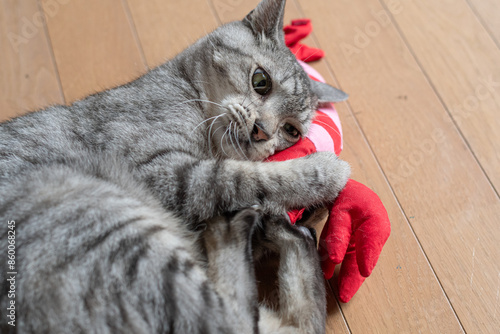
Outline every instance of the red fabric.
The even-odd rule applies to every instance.
[[[341,270],[339,276],[339,297],[342,302],[349,301],[364,281],[371,273],[377,262],[382,249],[390,234],[391,229],[388,214],[378,196],[370,189],[364,185],[353,180],[349,180],[345,187],[330,208],[330,215],[321,235],[319,249],[324,274],[327,279],[331,278],[336,265],[342,262]]]
[[[325,278],[330,279],[337,264],[342,263],[339,275],[339,297],[342,302],[347,302],[352,298],[364,281],[371,273],[377,262],[383,246],[390,234],[390,222],[385,208],[377,195],[366,186],[353,180],[349,180],[330,208],[329,218],[320,236],[319,251]],[[284,28],[285,32],[285,41],[297,58],[304,61],[310,61],[320,54],[316,50],[297,43],[313,30],[309,19],[293,20],[291,25]],[[280,161],[297,158],[316,152],[316,145],[308,138],[303,138],[293,146],[270,157],[267,161]],[[337,127],[328,116],[319,111],[312,123],[323,127],[333,139],[335,152],[338,156],[341,150],[341,137]],[[301,218],[304,209],[289,212],[290,220],[294,223]]]
[[[298,19],[292,21],[291,25],[286,26],[284,27],[285,37],[285,43],[296,57],[296,58],[301,60],[305,62],[310,62],[318,60],[324,57],[324,51],[320,49],[310,47],[306,45],[299,43],[299,41],[308,36],[312,31],[312,27],[310,19]]]
[[[284,161],[294,159],[308,155],[316,152],[316,148],[309,138],[301,138],[297,143],[285,150],[280,151],[269,157],[266,161]]]

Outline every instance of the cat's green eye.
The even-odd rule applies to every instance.
[[[252,77],[252,84],[254,89],[258,94],[262,95],[266,95],[270,90],[272,86],[271,78],[267,72],[261,68],[257,68],[254,73]]]
[[[298,138],[300,136],[300,132],[292,125],[288,123],[286,123],[283,127],[287,134],[294,138]]]

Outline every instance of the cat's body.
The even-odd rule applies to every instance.
[[[16,329],[21,333],[89,332],[96,333],[224,333],[270,331],[270,325],[288,334],[293,327],[300,332],[320,332],[324,326],[324,293],[321,278],[312,240],[275,219],[263,222],[268,237],[282,256],[280,282],[290,287],[280,290],[282,312],[261,311],[259,320],[250,247],[253,227],[260,216],[254,209],[245,210],[234,218],[214,217],[259,204],[265,217],[282,214],[289,208],[316,206],[333,199],[346,183],[350,168],[332,154],[323,153],[287,162],[266,163],[260,162],[275,151],[291,146],[307,130],[318,100],[305,74],[284,45],[281,30],[284,1],[266,0],[243,21],[224,26],[199,41],[171,61],[129,84],[91,96],[68,107],[57,106],[0,124],[0,250],[7,250],[7,221],[15,221],[16,245]],[[7,258],[3,251],[2,260],[0,306],[4,311],[8,305]],[[207,233],[194,231],[206,219]],[[9,319],[2,315],[0,328],[7,329]],[[216,238],[226,232],[227,238]]]

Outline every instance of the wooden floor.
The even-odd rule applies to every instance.
[[[288,0],[286,21],[306,16],[313,20],[314,34],[305,42],[325,50],[327,57],[314,65],[328,80],[350,94],[349,102],[338,104],[345,137],[343,158],[352,164],[353,178],[368,185],[378,193],[387,207],[392,223],[392,234],[372,275],[348,304],[338,303],[334,292],[330,294],[328,333],[500,333],[500,0],[349,0]],[[0,0],[0,118],[4,120],[50,104],[70,103],[91,93],[127,82],[173,56],[197,38],[224,22],[242,18],[259,1],[239,0]],[[335,292],[335,279],[330,284]]]

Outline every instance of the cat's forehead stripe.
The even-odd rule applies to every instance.
[[[237,56],[241,57],[252,58],[251,54],[244,52],[242,49],[233,47],[225,43],[222,39],[218,38],[217,38],[213,40],[215,43],[214,47],[218,50],[224,49],[223,50],[223,51],[227,51]]]

